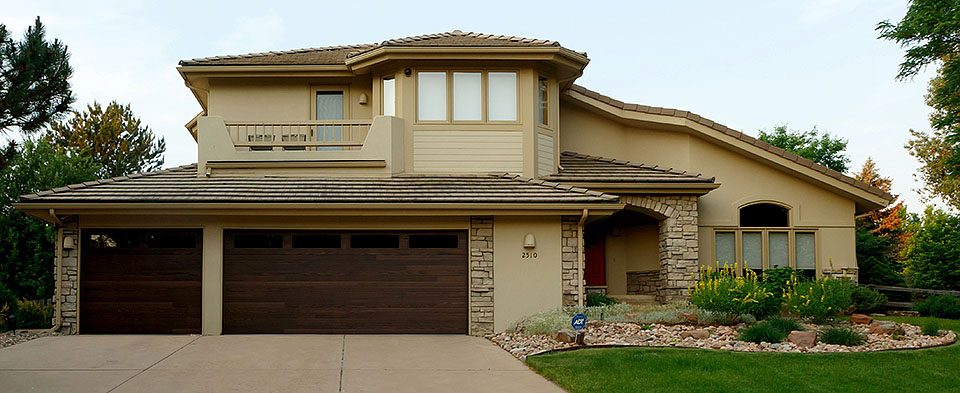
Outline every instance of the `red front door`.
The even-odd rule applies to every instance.
[[[586,239],[585,258],[585,268],[584,277],[587,286],[605,286],[605,235],[593,236]]]

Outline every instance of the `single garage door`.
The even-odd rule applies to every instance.
[[[286,231],[225,231],[223,283],[223,333],[393,333],[416,334],[467,334],[468,307],[467,246],[466,232],[320,232]]]
[[[80,272],[79,325],[81,333],[201,333],[202,230],[164,229],[160,230],[116,229],[105,230],[83,229]]]

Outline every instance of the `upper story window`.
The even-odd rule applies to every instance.
[[[419,121],[492,122],[514,122],[518,120],[517,107],[518,84],[516,72],[469,72],[465,71],[447,72],[425,71],[417,73],[417,113]],[[452,90],[452,94],[447,94],[448,89]]]
[[[538,79],[538,124],[543,125],[548,125],[549,112],[549,99],[548,82],[547,78],[541,76]]]
[[[388,77],[383,79],[381,88],[382,94],[382,114],[386,116],[396,116],[396,94],[395,83],[396,81],[394,77]]]

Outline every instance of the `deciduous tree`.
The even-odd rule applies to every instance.
[[[159,169],[163,162],[163,154],[165,150],[165,143],[163,138],[158,139],[148,126],[142,124],[141,120],[135,116],[129,105],[122,105],[112,101],[105,109],[95,102],[82,112],[75,112],[73,117],[63,122],[53,123],[47,135],[53,145],[71,157],[88,156],[101,166],[100,177],[106,178]]]
[[[821,136],[816,127],[809,131],[789,130],[785,124],[774,127],[770,133],[760,129],[759,139],[827,167],[842,173],[847,171],[850,160],[844,153],[848,142],[840,138],[834,138],[826,131]]]

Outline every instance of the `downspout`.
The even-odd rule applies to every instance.
[[[57,217],[53,208],[49,209],[50,216],[57,226],[57,236],[55,242],[55,314],[55,321],[50,331],[55,332],[59,331],[61,327],[62,315],[61,317],[62,307],[61,303],[62,295],[61,274],[62,270],[63,250],[63,223]]]
[[[585,247],[583,233],[583,227],[589,213],[588,209],[583,209],[582,215],[578,224],[578,242],[580,246],[577,253],[578,269],[578,307],[585,307],[584,282],[584,270],[585,272],[584,257]]]

